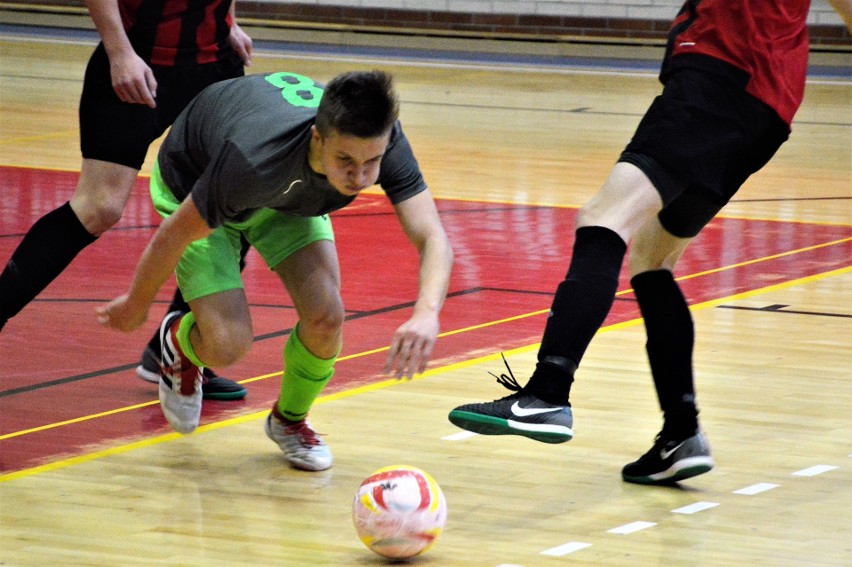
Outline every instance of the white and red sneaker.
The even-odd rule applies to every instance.
[[[265,422],[265,431],[268,437],[275,442],[284,453],[285,458],[292,467],[303,470],[314,471],[322,471],[331,467],[333,458],[329,448],[311,427],[307,420],[285,423],[270,413]]]
[[[202,404],[202,385],[203,377],[200,368],[196,366],[183,355],[178,346],[176,335],[179,322],[184,313],[177,311],[167,314],[160,327],[161,354],[161,371],[159,383],[159,398],[162,411],[172,429],[183,434],[188,434],[195,430],[199,424]]]

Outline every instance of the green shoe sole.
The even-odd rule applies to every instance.
[[[553,427],[546,425],[538,425],[512,421],[505,419],[465,411],[453,410],[448,415],[449,421],[460,428],[480,434],[487,435],[520,435],[541,442],[552,444],[556,444],[570,441],[573,437],[573,431],[561,427],[559,431],[546,431],[533,429],[537,427]]]
[[[230,380],[217,376],[208,378],[202,386],[202,393],[203,399],[211,400],[228,401],[240,400],[246,397],[247,393],[247,389],[239,384]]]

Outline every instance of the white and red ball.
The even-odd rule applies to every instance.
[[[437,482],[423,470],[408,465],[397,465],[380,468],[363,481],[356,493],[353,504],[353,520],[357,534],[364,544],[379,555],[394,559],[405,559],[423,553],[433,545],[445,526],[447,515],[446,500]]]

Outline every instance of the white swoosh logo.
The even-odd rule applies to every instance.
[[[679,444],[670,450],[667,450],[663,449],[660,451],[660,455],[663,460],[667,459],[679,448],[686,442],[684,441]]]
[[[511,406],[511,411],[514,415],[522,417],[541,414],[551,412],[559,411],[563,408],[559,407],[547,408],[524,408],[520,407],[517,401]]]
[[[296,179],[298,180],[294,180],[290,185],[282,194],[287,194],[296,184],[304,182],[300,179]]]

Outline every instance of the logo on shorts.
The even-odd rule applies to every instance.
[[[284,190],[282,194],[286,195],[295,185],[303,182],[303,180],[299,179],[297,179],[292,182],[286,190]]]

